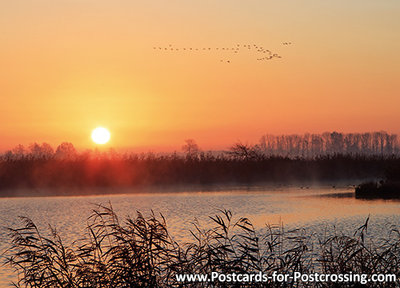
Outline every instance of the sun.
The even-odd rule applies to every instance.
[[[96,127],[92,132],[91,137],[94,143],[95,142],[97,144],[106,144],[110,139],[111,134],[110,133],[106,128],[100,127]]]

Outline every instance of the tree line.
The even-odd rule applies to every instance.
[[[231,157],[241,159],[256,159],[272,157],[304,158],[308,159],[317,157],[338,155],[357,156],[377,156],[390,157],[400,155],[400,144],[398,140],[398,135],[380,131],[381,132],[358,133],[351,133],[327,132],[320,134],[310,134],[274,135],[268,134],[264,135],[260,138],[259,143],[253,144],[246,144],[239,142],[234,144],[225,151],[211,151],[203,152],[194,139],[186,139],[182,149],[183,154],[190,158],[195,158],[219,154],[227,158]],[[49,143],[34,143],[25,148],[23,145],[18,145],[14,148],[0,155],[0,160],[37,159],[45,159],[72,160],[80,158],[103,158],[107,157],[116,158],[122,158],[137,157],[136,153],[121,155],[111,148],[106,152],[100,152],[97,150],[86,150],[79,153],[71,142],[63,142],[55,150]],[[182,153],[174,152],[175,155],[182,155]]]
[[[258,149],[263,153],[267,155],[311,158],[324,155],[332,155],[336,154],[349,155],[380,155],[385,156],[398,155],[400,152],[398,137],[396,134],[390,134],[384,131],[379,132],[361,133],[350,133],[328,132],[320,134],[311,134],[307,133],[302,135],[266,135],[262,136],[258,145]]]
[[[310,159],[304,158],[293,158],[278,156],[266,156],[256,153],[246,145],[238,144],[228,152],[221,154],[191,150],[191,154],[179,154],[175,153],[160,155],[151,153],[141,154],[122,154],[87,152],[79,153],[73,158],[60,158],[62,154],[57,153],[57,148],[49,159],[50,154],[40,153],[32,155],[28,153],[16,158],[8,154],[0,159],[0,196],[12,196],[18,193],[26,193],[19,196],[37,195],[54,195],[60,189],[72,194],[75,190],[80,194],[85,192],[79,188],[136,187],[141,189],[145,187],[162,188],[168,188],[197,189],[203,187],[210,189],[215,185],[241,186],[270,184],[277,185],[298,184],[302,186],[307,186],[317,182],[324,183],[331,185],[344,181],[348,184],[357,184],[369,179],[378,179],[384,177],[386,170],[393,166],[400,166],[400,157],[394,157],[337,155],[323,156]],[[90,193],[101,193],[101,189],[95,189]]]

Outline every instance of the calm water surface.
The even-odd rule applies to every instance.
[[[208,192],[147,193],[102,196],[15,198],[0,198],[0,227],[17,227],[22,225],[17,216],[29,216],[40,228],[47,229],[48,223],[57,228],[63,238],[68,242],[79,239],[83,233],[87,219],[96,204],[106,204],[110,201],[114,209],[120,218],[128,215],[135,216],[137,210],[148,216],[152,209],[156,213],[161,213],[165,216],[169,230],[175,239],[183,241],[190,237],[189,229],[193,228],[193,221],[197,219],[203,226],[211,225],[208,216],[216,215],[219,209],[229,209],[238,217],[248,217],[258,229],[262,229],[266,223],[275,224],[282,222],[286,229],[297,227],[305,227],[309,231],[320,235],[334,229],[350,234],[365,222],[366,218],[370,215],[369,235],[374,238],[387,234],[394,225],[398,226],[400,222],[400,201],[390,201],[378,200],[368,201],[355,199],[353,194],[354,188],[313,188],[309,189],[291,188],[282,188],[278,189],[260,189]],[[0,267],[0,287],[8,287],[6,283],[16,278],[12,272],[4,267]],[[0,253],[6,249],[8,240],[6,230],[0,229]]]

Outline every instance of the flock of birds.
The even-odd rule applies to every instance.
[[[262,47],[255,44],[238,44],[233,47],[215,47],[217,48],[205,47],[200,48],[192,47],[180,47],[182,48],[175,47],[170,43],[168,47],[154,46],[152,50],[167,51],[174,52],[181,51],[188,52],[205,51],[203,52],[219,51],[228,52],[236,54],[246,50],[249,51],[253,51],[260,54],[264,57],[258,57],[256,61],[266,61],[271,60],[275,58],[282,58],[280,55]],[[221,59],[220,62],[231,63],[231,60],[227,60]],[[282,45],[292,45],[292,42],[283,42]]]

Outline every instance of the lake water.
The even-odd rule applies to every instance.
[[[169,230],[176,240],[184,241],[190,237],[189,229],[193,228],[193,222],[196,218],[204,227],[210,224],[208,216],[213,216],[221,209],[230,209],[236,217],[248,217],[258,229],[262,229],[266,223],[275,224],[282,222],[286,229],[297,227],[303,227],[318,235],[334,229],[351,234],[365,222],[369,214],[370,218],[368,233],[373,239],[388,234],[393,225],[400,225],[400,201],[368,200],[361,200],[355,199],[353,194],[354,188],[332,188],[322,187],[306,189],[293,187],[276,189],[255,187],[251,189],[240,189],[212,192],[143,193],[112,195],[62,197],[0,198],[0,227],[17,227],[22,225],[17,216],[28,216],[42,229],[47,229],[48,223],[57,228],[63,238],[68,242],[81,238],[86,224],[86,220],[97,204],[106,204],[110,201],[119,218],[129,215],[135,216],[137,210],[148,216],[152,209],[155,213],[162,213],[166,219]],[[15,277],[9,269],[0,267],[0,287],[5,287]],[[9,239],[5,230],[0,229],[0,253],[6,249]]]

